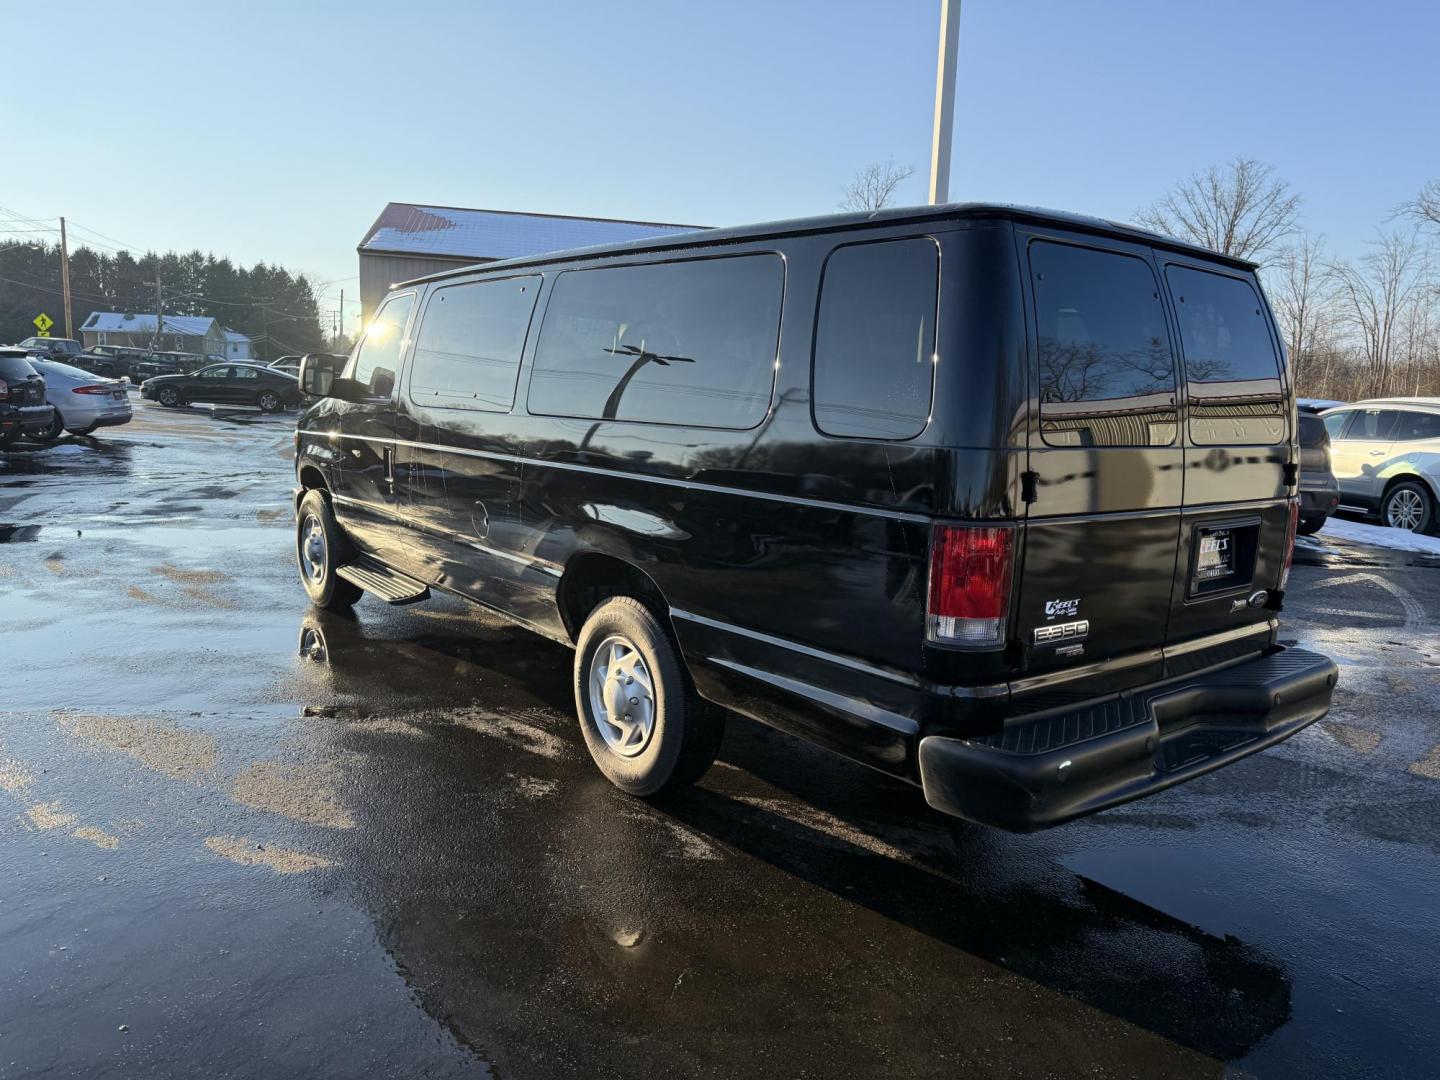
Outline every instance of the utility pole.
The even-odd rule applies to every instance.
[[[339,307],[338,328],[335,341],[332,345],[332,350],[337,350],[341,339],[344,335],[345,301],[345,295],[343,286],[340,291],[340,300]]]
[[[959,23],[962,0],[940,0],[941,10],[939,50],[937,69],[929,196],[930,205],[948,202]]]
[[[65,218],[59,217],[60,231],[61,275],[62,282],[65,334],[67,338],[74,338],[73,327],[70,276],[66,227]]]
[[[151,343],[151,352],[159,351],[160,345],[160,337],[163,326],[163,312],[162,283],[159,265],[157,262],[156,271],[156,281],[152,283],[143,283],[147,286],[153,284],[156,291],[155,305],[156,311],[156,326]]]

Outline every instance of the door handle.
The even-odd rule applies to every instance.
[[[387,446],[383,448],[384,468],[384,477],[387,483],[394,484],[394,465],[395,449],[391,446]]]
[[[1384,456],[1386,452],[1379,450],[1371,451],[1369,456],[1376,457],[1380,456]]]

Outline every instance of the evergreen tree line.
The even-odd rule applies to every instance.
[[[248,268],[197,250],[186,253],[147,253],[138,258],[123,250],[110,255],[82,246],[69,253],[74,337],[94,310],[138,314],[156,312],[156,272],[163,286],[163,307],[165,315],[208,316],[253,338],[255,354],[265,359],[327,348],[314,292],[306,277],[263,262]],[[55,321],[52,336],[64,334],[59,244],[0,242],[0,342],[16,342],[35,333],[32,320],[43,311]]]

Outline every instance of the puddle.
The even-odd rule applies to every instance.
[[[0,543],[21,542],[33,542],[38,540],[41,526],[29,525],[0,524]]]

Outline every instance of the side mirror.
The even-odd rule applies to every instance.
[[[298,372],[299,381],[303,392],[311,397],[322,398],[337,396],[334,384],[346,358],[337,357],[329,354],[316,353],[305,355],[301,360]]]

